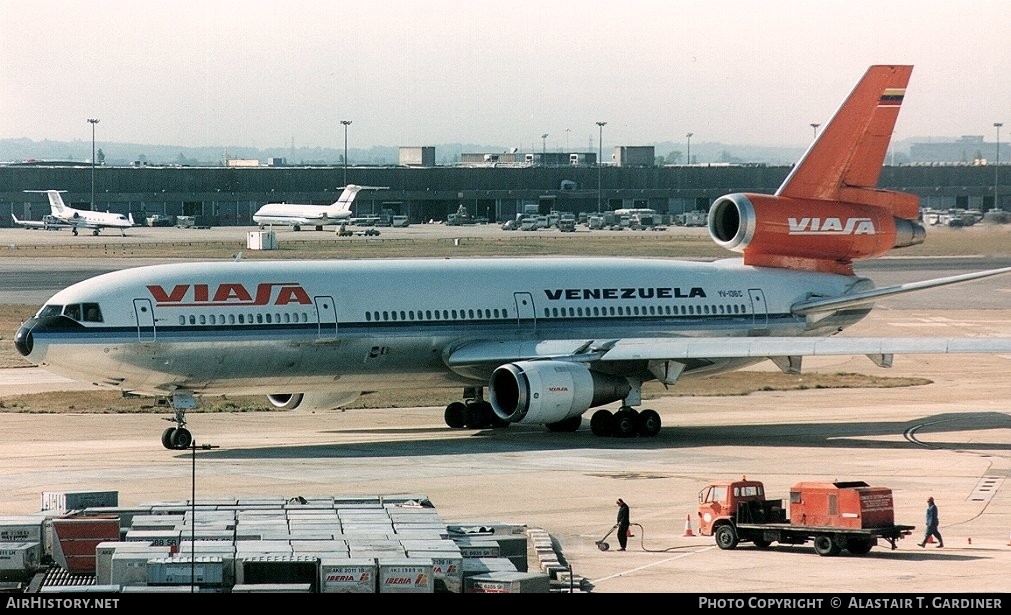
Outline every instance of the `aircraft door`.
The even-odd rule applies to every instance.
[[[149,299],[139,298],[133,300],[138,331],[138,337],[139,341],[153,341],[156,337],[155,323],[153,313],[153,307]]]
[[[764,292],[760,289],[749,289],[749,295],[751,303],[753,315],[753,325],[755,328],[764,329],[768,327],[768,312],[766,302],[764,296]]]
[[[516,306],[517,320],[517,324],[521,326],[526,326],[532,329],[536,328],[536,316],[534,302],[531,294],[527,292],[514,292],[514,299]]]
[[[336,307],[333,298],[329,296],[315,296],[314,301],[317,314],[319,330],[319,338],[336,338],[337,326]]]

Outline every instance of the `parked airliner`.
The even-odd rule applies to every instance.
[[[329,205],[294,204],[288,203],[268,203],[259,208],[253,215],[253,219],[262,229],[270,225],[291,225],[293,231],[299,231],[302,226],[313,226],[318,231],[323,230],[324,226],[340,224],[349,220],[352,214],[351,206],[358,192],[364,189],[381,189],[377,187],[347,185],[343,190],[337,201]]]
[[[1011,272],[1004,268],[881,288],[854,273],[853,262],[924,241],[917,196],[875,188],[912,66],[871,66],[774,195],[740,193],[719,197],[710,208],[709,231],[715,243],[744,255],[710,262],[621,258],[490,258],[178,263],[140,267],[100,275],[57,292],[15,335],[16,348],[29,360],[61,375],[133,393],[159,396],[172,400],[176,426],[164,430],[161,443],[168,449],[187,449],[193,442],[184,414],[204,394],[264,394],[277,407],[340,406],[367,390],[462,387],[464,400],[449,403],[444,414],[449,427],[485,428],[515,423],[546,425],[551,431],[575,431],[593,407],[588,427],[599,436],[656,436],[662,428],[659,413],[640,407],[642,383],[657,380],[671,387],[683,378],[716,374],[770,359],[784,372],[797,373],[804,355],[866,355],[880,366],[889,366],[895,353],[1011,353],[1011,338],[855,338],[836,335],[866,316],[880,298]],[[619,401],[617,412],[599,407]]]
[[[24,192],[37,192],[47,194],[51,208],[51,216],[60,224],[60,228],[67,227],[71,228],[74,235],[78,235],[79,229],[84,228],[91,229],[94,236],[99,234],[102,228],[116,228],[125,236],[125,230],[136,225],[131,214],[126,215],[109,212],[103,212],[71,208],[65,204],[59,190],[28,190]],[[28,227],[39,227],[39,223],[15,220],[17,224]],[[51,224],[43,228],[54,228]]]

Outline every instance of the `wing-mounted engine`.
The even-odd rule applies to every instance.
[[[334,409],[355,401],[362,393],[353,390],[352,392],[328,392],[272,394],[267,396],[268,401],[276,408],[291,410],[297,409],[313,411]]]
[[[623,399],[629,394],[631,387],[626,378],[591,371],[584,363],[546,360],[542,361],[522,361],[503,365],[495,369],[489,381],[490,402],[496,415],[507,422],[529,424],[550,424],[581,415],[590,408]]]
[[[714,241],[724,248],[743,253],[746,265],[802,269],[853,275],[852,261],[876,257],[892,249],[923,243],[926,233],[924,227],[915,219],[918,213],[918,200],[915,195],[877,190],[872,191],[854,190],[856,196],[870,202],[875,196],[880,204],[802,199],[769,195],[736,193],[721,197],[714,202],[709,213],[709,232]]]

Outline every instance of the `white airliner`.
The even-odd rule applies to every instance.
[[[341,406],[366,391],[400,388],[462,387],[464,401],[449,402],[444,415],[449,427],[485,428],[515,423],[544,425],[552,431],[575,431],[593,407],[588,427],[599,436],[655,436],[662,430],[659,413],[640,407],[642,383],[654,380],[674,386],[680,379],[734,370],[769,359],[787,373],[799,372],[803,355],[865,355],[881,366],[889,366],[895,353],[1011,353],[1011,338],[853,338],[836,335],[868,314],[876,299],[1011,272],[1011,267],[882,288],[853,273],[852,262],[924,241],[917,197],[875,188],[912,66],[872,66],[774,195],[734,193],[717,199],[709,212],[709,232],[716,243],[744,255],[711,262],[621,258],[544,258],[420,259],[184,263],[141,267],[103,274],[61,290],[18,330],[14,343],[24,357],[58,374],[128,392],[171,398],[176,424],[161,435],[165,448],[186,449],[193,441],[184,416],[202,394],[265,394],[276,407]],[[615,413],[599,406],[621,402]]]
[[[52,216],[62,228],[71,228],[74,235],[78,235],[78,230],[82,228],[92,229],[93,235],[99,235],[102,228],[117,228],[125,237],[125,229],[135,226],[132,214],[124,215],[115,213],[76,209],[65,205],[59,190],[27,190],[24,192],[35,192],[47,194],[50,202]],[[40,227],[40,223],[36,223],[28,221],[20,221],[15,218],[15,223],[28,227]],[[53,228],[52,224],[41,228]]]
[[[302,226],[313,226],[318,231],[323,230],[324,226],[340,224],[349,220],[352,214],[351,206],[358,192],[364,189],[382,189],[378,187],[347,185],[337,200],[331,205],[294,204],[286,203],[268,203],[259,208],[253,215],[253,221],[257,223],[261,229],[273,224],[286,225],[291,225],[293,231],[299,231]]]

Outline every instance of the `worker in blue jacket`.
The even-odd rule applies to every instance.
[[[925,521],[926,528],[924,538],[922,542],[917,545],[924,548],[926,542],[933,536],[938,540],[937,548],[943,548],[943,539],[938,529],[939,522],[938,511],[934,501],[933,497],[928,497]]]

